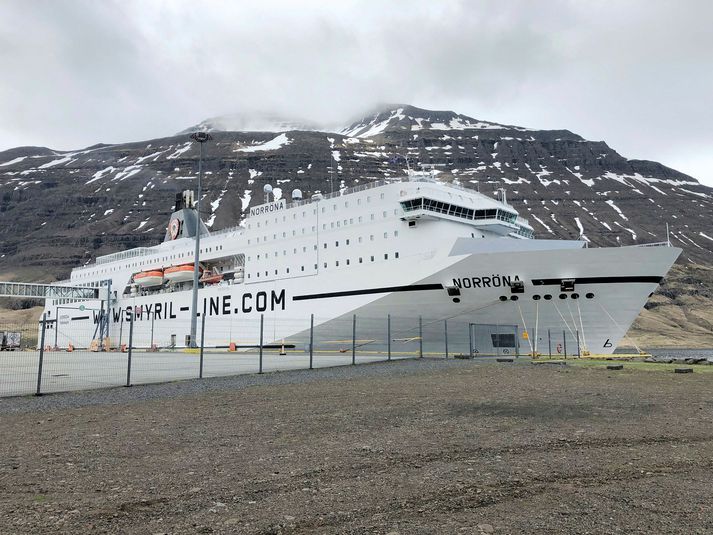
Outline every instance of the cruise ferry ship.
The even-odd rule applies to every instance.
[[[535,239],[531,225],[505,200],[505,192],[497,199],[451,184],[436,181],[431,174],[411,172],[400,179],[375,182],[329,194],[303,198],[299,189],[292,192],[291,199],[273,199],[252,208],[240,225],[211,233],[199,219],[191,191],[179,194],[162,243],[98,257],[95,263],[73,269],[68,285],[100,287],[98,300],[85,302],[47,301],[46,316],[57,331],[47,335],[60,346],[82,347],[97,339],[114,347],[127,342],[127,322],[135,317],[134,347],[184,347],[189,345],[195,238],[200,231],[198,313],[209,324],[206,346],[225,347],[236,342],[231,324],[264,318],[264,343],[284,343],[304,336],[311,316],[323,332],[352,318],[420,318],[429,325],[451,321],[449,335],[483,354],[559,352],[578,349],[598,354],[612,353],[681,251],[668,243],[610,248],[590,248],[585,241]]]

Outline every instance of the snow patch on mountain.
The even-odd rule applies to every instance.
[[[176,150],[171,155],[167,156],[167,159],[175,159],[179,157],[191,148],[192,142],[188,142],[184,143],[184,145]]]
[[[244,194],[241,198],[241,212],[245,212],[249,206],[252,196],[252,190],[246,189],[245,191],[244,189]]]
[[[621,218],[628,221],[628,219],[620,209],[616,205],[613,200],[610,199],[605,201],[608,205],[612,207],[619,215]]]
[[[27,156],[23,156],[16,158],[7,162],[0,164],[0,166],[7,166],[16,164],[21,162],[27,158]]]
[[[109,166],[93,174],[91,179],[86,182],[85,181],[85,185],[96,181],[103,177],[104,175],[113,171],[117,169],[113,166]]]
[[[291,143],[291,140],[283,132],[271,140],[251,146],[238,148],[233,152],[251,152],[266,151],[277,150]]]
[[[53,160],[49,162],[47,162],[39,166],[38,169],[45,169],[56,166],[61,164],[70,162],[72,159],[72,155],[70,154],[59,159]]]

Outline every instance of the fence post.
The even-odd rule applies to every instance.
[[[54,344],[53,348],[58,348],[58,337],[59,323],[58,308],[55,308],[55,315],[54,330],[55,330],[54,337]]]
[[[202,316],[201,327],[201,343],[200,347],[199,370],[199,378],[202,379],[203,377],[204,353],[204,346],[205,324],[205,320],[206,316],[205,312]]]
[[[422,320],[422,316],[419,316],[419,358],[423,358],[423,335]]]
[[[567,351],[566,336],[566,332],[567,331],[563,330],[563,341],[564,357],[566,360],[567,356]]]
[[[151,321],[151,333],[150,346],[151,350],[153,350],[154,342],[154,328],[155,316],[155,312],[152,312]]]
[[[313,368],[313,346],[314,336],[313,338],[314,330],[314,314],[311,314],[310,323],[310,330],[309,353],[309,369],[312,370]]]
[[[445,347],[445,358],[447,361],[449,352],[448,345],[448,327],[447,320],[448,319],[444,320],[444,327]]]
[[[580,344],[580,339],[579,332],[580,331],[576,330],[576,334],[577,350],[577,357],[580,358],[581,358]]]
[[[129,338],[128,352],[127,363],[127,372],[126,387],[131,387],[131,376],[132,354],[133,336],[133,332],[135,320],[135,312],[136,311],[132,310],[130,315]]]
[[[496,351],[497,357],[500,357],[500,338],[499,323],[496,323]]]
[[[352,365],[355,365],[356,345],[356,315],[353,315],[352,336]]]
[[[258,373],[261,374],[263,373],[263,345],[264,323],[264,314],[261,314],[260,319],[260,329],[259,352],[259,369]]]
[[[548,348],[549,358],[552,358],[551,341],[551,331],[548,327]]]
[[[119,341],[118,346],[120,349],[122,344],[123,326],[124,314],[122,312],[120,322]]]
[[[520,344],[519,325],[515,325],[515,344],[516,358],[519,358],[520,356],[519,350]]]
[[[37,385],[36,392],[36,396],[41,396],[41,383],[43,363],[44,351],[45,340],[46,320],[46,313],[43,313],[41,322],[42,326],[41,335],[41,340],[39,357],[38,370]]]
[[[387,360],[390,361],[391,359],[391,316],[389,313],[387,316]]]

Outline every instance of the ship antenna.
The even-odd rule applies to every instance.
[[[669,225],[667,221],[666,224],[666,238],[667,246],[670,247],[671,247],[670,237],[669,232]]]
[[[333,178],[334,160],[334,156],[333,151],[330,151],[330,158],[331,162],[330,169],[330,193],[334,193],[333,184]]]

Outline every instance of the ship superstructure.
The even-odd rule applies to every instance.
[[[151,341],[138,339],[136,345],[188,345],[193,269],[200,269],[199,311],[207,317],[264,318],[271,341],[282,340],[298,333],[283,319],[317,316],[322,323],[360,316],[428,317],[430,321],[455,320],[467,325],[514,326],[517,338],[486,337],[484,352],[506,343],[524,347],[523,352],[535,352],[538,339],[547,329],[549,338],[581,336],[589,349],[598,353],[611,353],[681,251],[669,246],[646,247],[588,248],[582,240],[534,240],[532,228],[506,200],[504,191],[497,200],[467,188],[438,182],[428,173],[412,173],[399,180],[369,182],[361,186],[303,200],[300,190],[293,191],[292,200],[274,199],[252,208],[239,226],[210,233],[200,220],[190,191],[178,195],[163,243],[98,257],[95,263],[72,270],[70,284],[103,287],[104,298],[84,308],[107,312],[89,315],[63,311],[70,321],[103,324],[97,331],[114,343],[119,323],[135,317],[155,322]],[[66,302],[47,301],[47,317],[55,318]],[[200,265],[194,266],[195,233],[201,232]],[[208,345],[225,346],[228,338],[212,332]],[[59,344],[84,344],[59,331]]]

